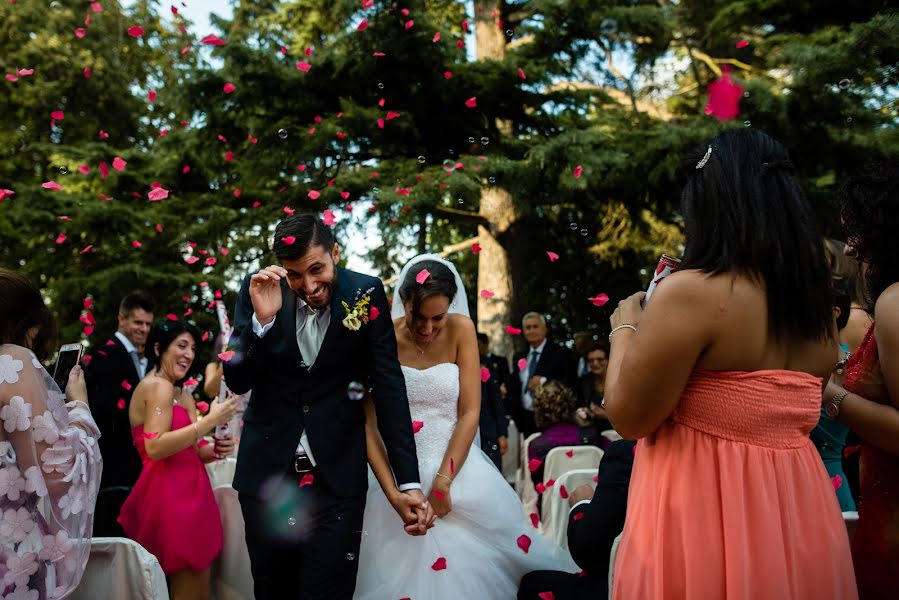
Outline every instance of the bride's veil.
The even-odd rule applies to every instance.
[[[421,254],[411,259],[403,268],[397,280],[393,296],[393,302],[391,310],[391,319],[396,319],[404,316],[405,310],[399,292],[411,268],[416,264],[427,260],[438,262],[450,269],[455,279],[457,291],[450,303],[449,313],[457,313],[470,317],[467,295],[461,278],[456,268],[452,262],[446,260],[435,254]]]

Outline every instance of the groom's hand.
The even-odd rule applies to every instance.
[[[398,492],[389,500],[400,516],[405,525],[405,531],[411,535],[425,535],[428,528],[432,527],[435,517],[431,508],[419,489],[411,489],[404,492]]]
[[[278,265],[272,265],[251,276],[249,292],[256,318],[263,327],[272,321],[282,305],[282,297],[279,279],[287,277],[287,270]]]

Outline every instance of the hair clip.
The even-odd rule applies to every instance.
[[[701,160],[697,164],[695,168],[697,170],[701,169],[706,165],[710,158],[712,153],[712,147],[710,144],[705,154]]]

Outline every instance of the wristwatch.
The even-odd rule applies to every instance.
[[[840,406],[845,397],[851,392],[844,389],[834,395],[834,396],[824,407],[825,414],[832,419],[836,419],[840,412]]]

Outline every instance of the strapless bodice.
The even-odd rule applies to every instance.
[[[406,366],[402,366],[412,421],[421,423],[421,428],[415,435],[418,457],[420,462],[441,461],[445,452],[457,421],[459,392],[459,367],[454,363],[440,363],[421,370]]]

